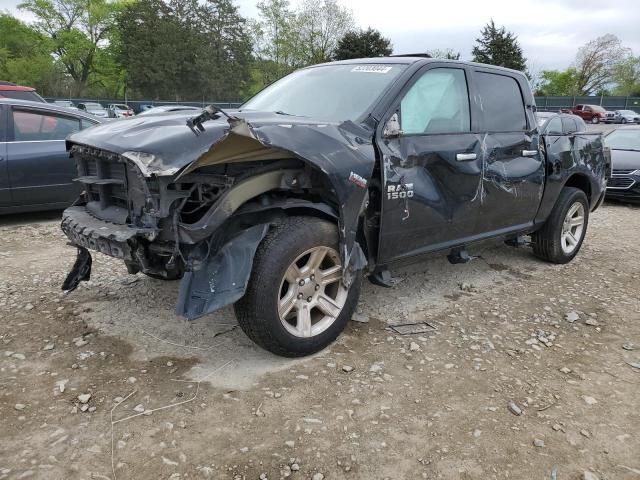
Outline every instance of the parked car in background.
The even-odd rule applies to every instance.
[[[19,86],[10,82],[0,82],[0,98],[8,98],[47,103],[40,95],[38,95],[35,89],[31,87]]]
[[[446,251],[452,264],[468,262],[467,245],[491,238],[503,238],[514,246],[525,245],[529,234],[535,255],[553,263],[566,264],[578,254],[587,230],[589,215],[603,200],[609,161],[600,135],[572,135],[578,124],[573,120],[557,134],[539,135],[531,87],[524,73],[490,65],[416,57],[392,57],[334,62],[301,69],[273,83],[235,111],[209,106],[197,115],[190,111],[144,116],[134,121],[107,123],[69,137],[68,145],[80,171],[83,194],[63,215],[62,229],[77,249],[77,261],[62,287],[69,291],[91,276],[91,249],[121,259],[131,274],[139,272],[166,280],[182,278],[176,311],[193,320],[234,302],[239,325],[254,342],[279,355],[296,356],[314,353],[334,341],[357,308],[361,277],[368,276],[375,284],[392,287],[390,269],[419,260],[431,252]]]
[[[134,112],[132,108],[125,104],[109,104],[107,108],[108,116],[111,118],[120,118],[133,116]]]
[[[61,209],[70,205],[80,192],[77,183],[72,181],[77,175],[77,170],[65,147],[65,139],[69,135],[99,123],[100,119],[78,111],[72,111],[65,107],[59,107],[49,103],[33,102],[9,99],[0,99],[0,213]]]
[[[605,145],[611,150],[612,168],[612,175],[608,184],[606,194],[607,198],[612,199],[640,202],[640,126],[628,126],[618,128],[605,136]]]
[[[165,105],[161,106],[158,106],[147,109],[139,113],[138,116],[155,114],[168,112],[187,111],[191,110],[194,111],[198,111],[198,112],[202,110],[202,108],[190,106],[180,105]]]
[[[56,100],[52,102],[52,103],[57,106],[64,107],[75,110],[79,110],[78,109],[72,101],[68,100]]]
[[[536,112],[536,117],[538,122],[539,130],[542,135],[550,135],[554,136],[563,135],[571,135],[577,132],[587,132],[587,126],[581,118],[571,114],[547,112]],[[593,133],[593,135],[601,135],[598,133]]]
[[[605,121],[607,123],[616,123],[623,124],[632,123],[640,124],[640,114],[637,113],[631,110],[616,110],[612,112],[608,112]]]
[[[563,113],[571,113],[580,117],[585,121],[596,124],[602,121],[606,121],[607,115],[607,111],[602,107],[597,105],[579,104],[568,110],[563,110]]]
[[[108,117],[108,113],[106,109],[99,103],[95,102],[84,102],[77,105],[78,109],[95,116],[104,118]]]

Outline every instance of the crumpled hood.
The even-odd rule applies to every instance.
[[[137,163],[145,175],[173,175],[182,168],[198,159],[206,153],[230,131],[230,124],[224,116],[203,123],[204,131],[196,135],[187,125],[187,120],[196,116],[194,111],[178,111],[118,120],[98,125],[73,134],[67,140],[67,145],[78,144],[97,148],[123,155]],[[247,122],[253,128],[274,126],[284,128],[289,133],[294,126],[308,127],[320,129],[332,126],[328,130],[335,129],[339,125],[314,121],[307,118],[290,116],[267,112],[247,112],[228,111],[229,114]],[[369,132],[362,130],[363,136],[371,136]],[[277,145],[281,148],[289,149],[287,145]]]

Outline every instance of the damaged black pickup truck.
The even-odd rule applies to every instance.
[[[603,200],[610,161],[598,133],[541,131],[536,121],[534,97],[523,73],[480,64],[415,57],[393,57],[338,62],[301,69],[274,83],[234,112],[208,107],[195,118],[192,112],[173,112],[115,121],[74,134],[67,141],[85,191],[63,215],[62,229],[78,250],[78,258],[62,289],[72,290],[92,273],[89,249],[122,259],[130,272],[168,280],[181,278],[176,312],[192,320],[234,302],[239,325],[257,344],[279,355],[298,356],[321,350],[339,335],[356,309],[363,275],[380,285],[390,285],[389,269],[398,264],[417,261],[433,251],[447,251],[452,263],[467,261],[466,246],[481,240],[500,236],[513,245],[532,245],[535,255],[555,263],[567,263],[578,253],[586,232],[589,215]]]

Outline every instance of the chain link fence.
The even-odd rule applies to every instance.
[[[174,101],[140,100],[129,100],[125,101],[121,99],[97,98],[71,98],[49,97],[44,97],[46,101],[51,103],[55,101],[71,101],[75,106],[79,103],[95,102],[99,103],[105,108],[110,104],[125,104],[132,108],[136,114],[141,111],[143,106],[150,106],[152,107],[166,105],[182,105],[199,107],[203,108],[208,105],[214,105],[220,108],[227,109],[233,109],[238,107],[244,102],[238,101],[204,101],[200,102],[186,101],[182,102]]]
[[[570,108],[579,104],[599,105],[608,110],[632,110],[640,114],[640,97],[606,96],[536,96],[535,99],[538,110],[545,111],[557,111],[563,108]]]

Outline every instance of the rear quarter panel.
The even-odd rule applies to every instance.
[[[608,159],[605,155],[602,135],[598,133],[577,132],[577,133],[560,137],[546,135],[542,137],[546,154],[547,181],[539,211],[536,217],[536,224],[543,223],[551,212],[561,191],[567,183],[575,182],[577,176],[582,181],[588,182],[590,192],[588,198],[591,208],[595,207],[605,190],[609,170]]]

